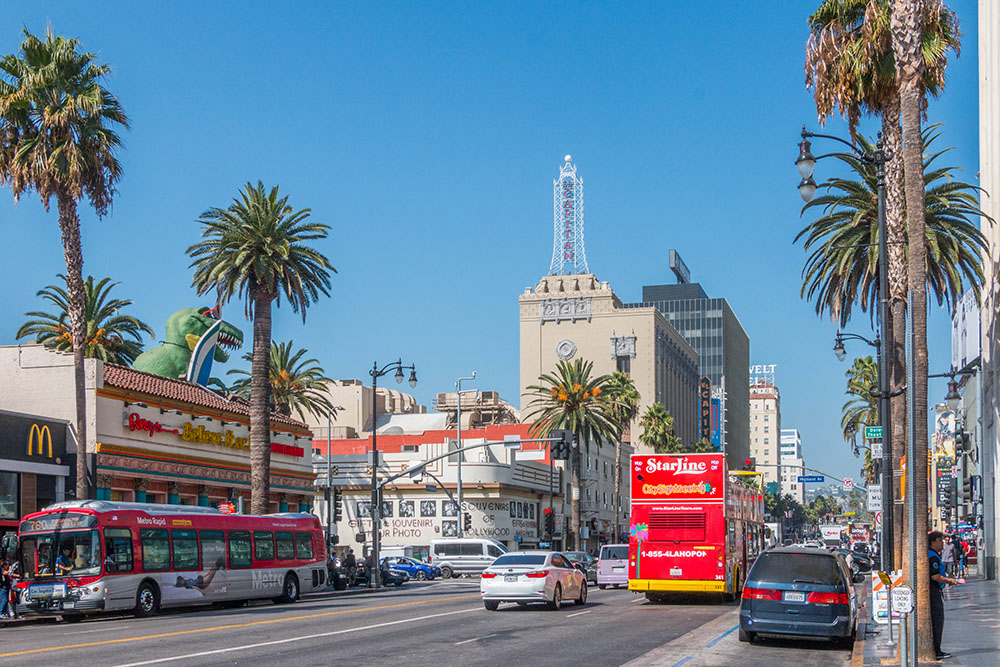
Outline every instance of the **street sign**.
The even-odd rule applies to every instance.
[[[425,491],[428,493],[435,493],[437,490],[437,485],[435,484],[429,484],[425,485]]]
[[[872,441],[871,446],[871,455],[873,459],[879,460],[883,458],[883,448],[881,440]]]
[[[892,588],[890,594],[892,611],[899,613],[910,613],[913,609],[913,595],[912,590],[909,586],[903,585],[898,585]]]
[[[883,520],[883,515],[882,511],[877,511],[874,515],[874,524],[876,528],[881,528]]]
[[[843,480],[843,484],[844,488],[849,489],[853,488],[853,482],[852,478],[846,478]]]
[[[869,512],[880,511],[883,509],[883,504],[882,489],[880,485],[874,484],[867,486],[867,508]]]
[[[878,571],[877,574],[878,577],[885,586],[891,587],[891,580],[888,574],[882,571]]]
[[[219,503],[218,508],[221,513],[226,514],[235,514],[236,510],[234,503],[228,502],[222,502],[224,503]]]
[[[820,483],[824,482],[825,478],[823,475],[801,475],[797,477],[797,481],[801,483],[811,482]]]
[[[865,439],[871,439],[882,438],[882,426],[874,426],[870,427],[865,427]]]

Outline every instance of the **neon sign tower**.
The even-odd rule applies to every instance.
[[[577,176],[577,167],[571,163],[572,155],[566,155],[558,177],[553,183],[554,223],[553,252],[548,275],[569,275],[590,273],[587,263],[584,242],[583,179]]]

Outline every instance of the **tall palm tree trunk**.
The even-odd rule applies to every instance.
[[[900,103],[898,94],[888,99],[882,110],[882,128],[886,146],[894,156],[886,165],[886,203],[888,274],[890,322],[884,324],[889,347],[889,357],[886,361],[889,369],[890,391],[894,391],[905,384],[905,349],[907,276],[906,255],[906,225],[904,188],[902,127],[900,121]],[[890,399],[890,417],[891,431],[888,443],[891,467],[887,473],[892,475],[899,470],[900,459],[905,451],[906,433],[906,402],[905,393]],[[892,549],[894,567],[899,568],[903,561],[904,528],[905,524],[903,506],[894,504],[886,510],[892,514],[893,544],[886,546]],[[893,477],[894,499],[900,496]]]
[[[581,434],[575,434],[574,438],[576,446],[572,448],[570,456],[571,480],[571,538],[569,542],[570,546],[569,550],[581,550],[580,537],[581,513],[580,504],[581,451],[582,447]]]
[[[254,309],[253,318],[253,357],[251,370],[250,421],[251,497],[251,513],[257,515],[268,513],[270,509],[269,494],[270,440],[270,410],[269,406],[270,388],[271,311],[272,295],[265,287],[256,286],[253,292]]]
[[[70,332],[73,345],[77,451],[76,468],[76,497],[81,500],[89,498],[87,455],[85,351],[86,345],[86,330],[85,297],[82,270],[83,261],[79,219],[77,213],[76,200],[68,194],[60,193],[58,197],[59,222],[64,250],[67,282],[68,308],[70,319]]]
[[[921,12],[923,3],[918,0],[894,0],[892,21],[893,41],[899,83],[903,136],[904,178],[909,246],[908,276],[909,288],[914,296],[910,318],[912,330],[912,383],[907,387],[913,406],[914,459],[906,461],[914,492],[908,502],[916,518],[914,533],[908,537],[914,544],[916,580],[909,583],[916,592],[916,620],[915,629],[918,659],[922,661],[935,660],[931,629],[929,573],[927,533],[928,468],[927,463],[928,439],[927,416],[927,338],[926,249],[921,124],[921,98],[920,79],[922,72],[921,43]]]

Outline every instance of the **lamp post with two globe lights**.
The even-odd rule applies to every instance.
[[[845,157],[852,156],[865,165],[875,166],[877,181],[877,208],[879,329],[883,332],[888,321],[888,273],[886,227],[886,192],[885,165],[893,156],[892,151],[885,147],[880,133],[874,151],[862,152],[853,144],[836,136],[809,132],[803,125],[799,153],[795,163],[801,177],[798,187],[801,198],[808,204],[816,194],[817,186],[812,176],[817,161],[829,157]],[[899,390],[895,393],[889,392],[888,364],[883,362],[889,358],[886,336],[882,335],[873,342],[855,334],[838,333],[834,349],[835,354],[842,361],[846,356],[843,340],[858,339],[878,349],[878,389],[870,388],[871,395],[879,399],[879,420],[883,430],[883,454],[880,467],[883,498],[883,506],[890,510],[883,513],[882,541],[883,565],[885,569],[892,569],[892,510],[893,505],[891,475],[891,433],[889,399],[903,391]],[[832,153],[816,156],[812,155],[810,138],[830,139],[842,143],[850,149],[850,153]]]
[[[377,412],[377,379],[395,370],[394,379],[400,384],[404,377],[404,370],[410,370],[409,387],[416,387],[417,379],[414,365],[404,366],[400,360],[384,365],[380,370],[378,363],[374,363],[369,373],[372,378],[372,407],[371,420],[372,436],[371,459],[371,503],[372,535],[372,566],[369,575],[369,587],[378,588],[380,584],[379,554],[380,550],[381,509],[380,490],[377,483],[378,457],[376,420]]]

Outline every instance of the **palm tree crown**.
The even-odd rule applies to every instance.
[[[142,334],[154,335],[154,330],[140,319],[119,312],[134,303],[127,299],[109,298],[111,290],[119,284],[106,277],[96,282],[92,276],[88,276],[84,284],[86,336],[85,341],[85,356],[123,365],[130,365],[143,350]],[[16,338],[35,337],[36,342],[63,352],[73,352],[72,334],[69,324],[69,299],[66,288],[59,285],[49,285],[36,293],[55,307],[55,312],[51,313],[39,311],[27,312],[26,317],[33,318],[24,323],[17,332]],[[59,274],[59,278],[66,282],[66,275]]]
[[[286,416],[291,416],[293,409],[303,420],[306,412],[318,417],[333,413],[333,407],[326,390],[331,380],[325,376],[324,371],[316,359],[301,359],[307,353],[305,349],[295,350],[293,341],[286,342],[271,342],[270,373],[271,393],[276,410]],[[227,374],[242,376],[228,388],[234,393],[248,399],[250,395],[250,371],[239,369],[232,369]],[[253,362],[252,353],[243,354],[244,361]]]
[[[804,249],[811,252],[803,272],[802,296],[814,301],[817,314],[828,312],[843,324],[850,319],[855,302],[866,312],[878,301],[878,270],[877,178],[875,166],[864,163],[853,155],[838,155],[862,179],[832,178],[819,186],[828,192],[803,206],[803,212],[818,206],[824,215],[805,227],[795,238],[795,242],[804,237]],[[980,254],[986,243],[985,238],[971,218],[986,215],[978,207],[978,187],[954,179],[955,167],[934,168],[932,163],[951,148],[933,153],[925,153],[924,163],[927,263],[927,281],[939,303],[955,304],[968,284],[978,295],[983,277]],[[939,125],[931,125],[923,133],[925,152],[940,134]],[[874,147],[869,140],[859,135],[859,148],[869,151]]]
[[[0,58],[0,183],[11,184],[16,199],[24,192],[36,190],[45,207],[53,195],[78,199],[86,194],[100,217],[106,213],[122,170],[115,154],[122,144],[115,127],[128,127],[128,120],[118,100],[99,83],[111,72],[108,65],[95,63],[95,54],[78,52],[79,41],[57,36],[49,29],[42,39],[26,31],[19,53]]]
[[[674,453],[682,451],[682,443],[680,438],[674,434],[673,424],[674,420],[667,409],[661,403],[652,403],[640,419],[640,425],[642,432],[639,437],[640,441],[658,453]]]
[[[525,395],[531,397],[526,418],[534,421],[532,428],[533,437],[545,437],[554,429],[566,429],[575,433],[579,446],[589,446],[590,441],[599,445],[613,441],[620,433],[620,424],[612,413],[618,403],[606,398],[610,376],[606,375],[591,377],[593,362],[578,359],[573,362],[558,361],[555,374],[544,374],[539,377],[540,384],[527,387]]]
[[[637,414],[641,397],[629,375],[621,371],[616,371],[608,379],[606,386],[606,399],[611,400],[610,411],[615,420],[620,426],[620,431],[623,433],[629,429],[631,422]]]
[[[329,296],[330,271],[336,272],[324,255],[305,243],[326,238],[330,226],[306,221],[310,214],[309,208],[295,211],[287,204],[288,196],[280,197],[277,185],[267,193],[259,181],[256,186],[249,183],[227,209],[212,207],[198,219],[203,225],[201,242],[190,247],[187,252],[193,259],[191,266],[195,268],[194,283],[200,295],[216,289],[223,301],[236,296],[246,299],[247,316],[253,318],[254,296],[259,290],[279,303],[283,293],[296,313],[301,311],[304,322],[308,306],[319,298],[320,293]]]

